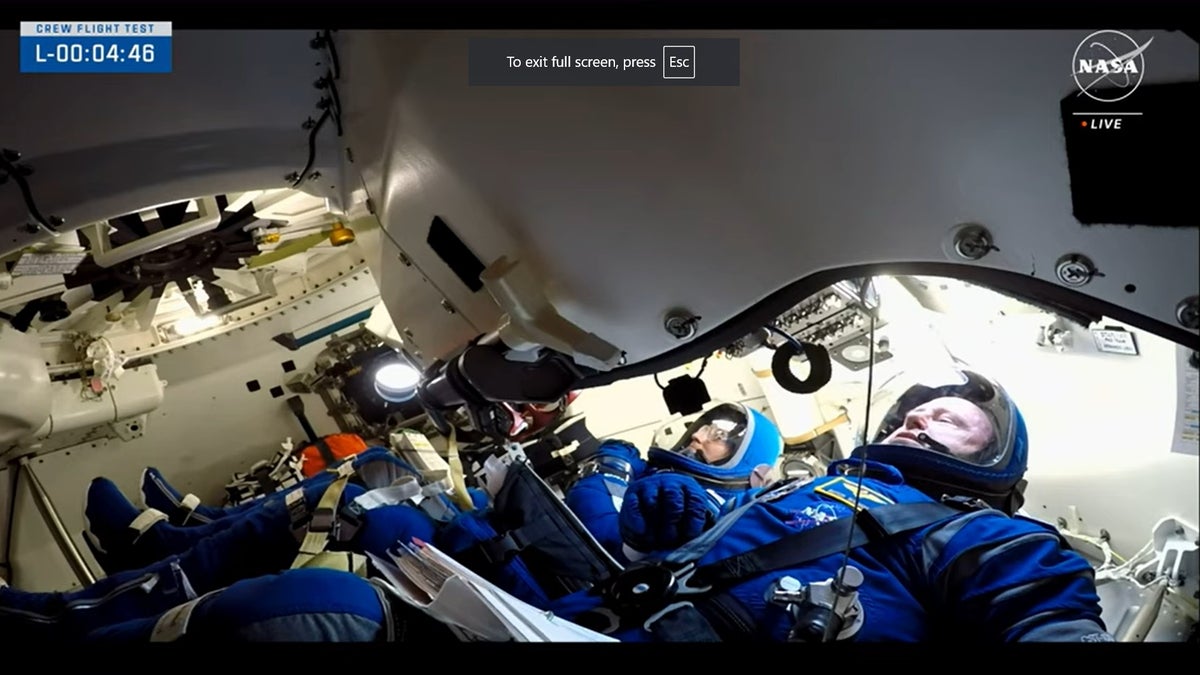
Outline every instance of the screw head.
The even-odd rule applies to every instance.
[[[1177,305],[1176,312],[1177,321],[1186,328],[1191,329],[1195,329],[1200,328],[1200,296],[1191,296],[1183,300]]]
[[[990,232],[982,226],[974,224],[967,224],[961,228],[955,236],[953,243],[955,253],[967,260],[978,260],[986,256],[988,252],[994,249],[994,245]]]
[[[1055,271],[1058,278],[1063,284],[1074,287],[1081,287],[1090,282],[1097,273],[1096,268],[1088,258],[1079,254],[1067,254],[1059,259],[1056,264]]]
[[[664,330],[677,339],[682,340],[691,338],[696,334],[697,330],[696,325],[700,318],[685,310],[672,310],[665,319],[664,324]]]

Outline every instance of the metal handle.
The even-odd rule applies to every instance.
[[[89,586],[95,583],[96,579],[65,527],[50,498],[30,464],[28,455],[18,459],[20,467],[29,478],[29,484],[36,504],[46,524],[55,540],[81,584]]]

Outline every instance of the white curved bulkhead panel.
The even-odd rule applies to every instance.
[[[302,169],[308,156],[308,132],[302,126],[306,119],[320,117],[317,103],[324,93],[312,86],[328,69],[323,53],[310,47],[313,31],[175,31],[172,46],[172,71],[168,74],[22,74],[14,67],[0,74],[0,83],[7,91],[20,92],[21,105],[11,107],[0,121],[2,146],[21,152],[21,161],[35,170],[27,179],[41,212],[63,218],[67,230],[137,210],[190,198],[288,186],[285,175]],[[301,188],[318,195],[338,196],[355,185],[338,185],[342,156],[334,124],[328,123],[318,133],[314,167],[323,180],[307,181]],[[0,255],[42,239],[44,234],[27,232],[28,210],[15,186],[0,192]],[[0,32],[0,49],[18,53],[17,30]]]
[[[1059,100],[1077,91],[1069,69],[1080,31],[784,31],[678,35],[682,37],[739,37],[742,79],[737,87],[522,87],[468,85],[469,38],[504,33],[342,32],[337,39],[347,73],[341,92],[351,124],[347,137],[387,231],[431,284],[481,333],[491,328],[497,311],[482,291],[471,293],[424,244],[431,217],[442,216],[485,265],[504,255],[530,261],[541,270],[550,299],[564,316],[627,352],[631,364],[679,346],[663,329],[664,315],[675,306],[702,317],[701,332],[720,324],[782,286],[820,270],[865,263],[948,261],[943,246],[952,227],[974,221],[989,227],[999,249],[977,263],[1056,283],[1053,266],[1064,253],[1083,253],[1105,274],[1079,290],[1175,327],[1177,302],[1197,293],[1198,229],[1083,226],[1073,217]],[[1135,40],[1154,39],[1146,53],[1146,83],[1196,80],[1197,44],[1180,32],[1132,31]],[[460,327],[448,332],[432,317],[411,316],[407,324],[424,347],[444,353],[462,345]],[[383,282],[399,264],[384,256]],[[390,304],[406,294],[402,288],[385,289]]]

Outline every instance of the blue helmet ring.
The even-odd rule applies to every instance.
[[[776,425],[763,414],[741,403],[722,403],[707,410],[691,423],[675,443],[670,448],[652,447],[648,453],[649,463],[657,468],[668,469],[691,475],[702,481],[729,488],[748,488],[755,469],[764,465],[773,467],[780,458],[783,448],[783,439]]]
[[[913,384],[901,395],[884,415],[872,444],[854,451],[851,455],[887,463],[901,470],[907,482],[937,498],[946,495],[975,497],[1010,513],[1020,507],[1024,475],[1027,467],[1028,441],[1024,419],[1006,391],[995,381],[977,372],[959,369],[938,379]]]

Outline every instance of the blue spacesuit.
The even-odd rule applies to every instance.
[[[250,501],[237,505],[225,507],[216,507],[205,505],[194,495],[181,493],[170,484],[156,467],[147,467],[142,474],[140,482],[140,492],[145,506],[166,514],[170,522],[177,525],[199,525],[252,511],[260,505],[261,500]],[[387,448],[376,446],[368,449],[348,459],[355,468],[354,482],[370,489],[391,485],[397,479],[406,475],[420,476],[417,470],[401,460]],[[336,476],[332,471],[322,471],[300,482],[305,487],[331,484]]]
[[[1028,443],[1023,418],[1000,386],[982,375],[964,370],[946,382],[914,384],[885,415],[874,441],[831,465],[827,476],[806,482],[790,479],[727,501],[719,521],[679,548],[661,550],[596,589],[562,598],[553,611],[625,641],[791,640],[796,641],[1112,641],[1103,624],[1091,566],[1046,525],[1014,514],[1021,502]],[[626,499],[618,516],[621,531],[642,536],[647,523],[667,524],[663,542],[674,538],[673,525],[689,507],[687,499],[637,503]]]
[[[331,485],[351,473],[330,471],[328,478],[312,477],[303,486],[256,501],[254,508],[227,513],[209,523],[187,527],[173,526],[162,512],[133,506],[110,480],[98,477],[89,485],[85,500],[86,542],[108,576],[83,590],[63,593],[30,593],[0,587],[0,634],[66,640],[204,639],[350,641],[393,639],[398,620],[409,630],[447,638],[443,626],[428,630],[429,620],[421,616],[393,617],[394,606],[376,583],[346,571],[295,566],[303,540],[327,531],[327,550],[385,555],[398,541],[419,538],[436,542],[436,521],[428,512],[406,504],[387,504],[357,513],[350,507],[369,490],[347,481],[336,495],[336,520],[322,518]],[[343,464],[375,467],[358,478],[369,484],[382,479],[373,472],[393,462],[360,456]],[[441,495],[430,499],[439,500],[450,518],[455,507]],[[473,498],[486,501],[486,496],[473,492]]]
[[[670,448],[652,447],[644,460],[634,445],[614,439],[602,443],[598,451],[580,467],[581,476],[566,495],[566,503],[608,552],[623,562],[639,557],[639,552],[668,549],[692,539],[713,524],[726,501],[762,484],[782,453],[783,441],[777,428],[767,417],[743,404],[723,403],[711,407],[693,421]],[[618,515],[624,511],[627,515],[623,522]],[[653,522],[659,516],[666,518],[664,522]]]
[[[998,383],[964,370],[952,382],[915,384],[888,410],[872,443],[831,465],[827,476],[808,481],[785,480],[757,489],[754,468],[778,458],[780,440],[755,445],[754,438],[769,427],[751,412],[713,408],[689,430],[696,433],[670,450],[679,460],[655,454],[647,464],[662,467],[630,482],[617,513],[616,534],[642,559],[584,589],[563,595],[541,594],[540,607],[624,641],[1112,641],[1103,624],[1091,566],[1045,524],[1018,516],[1029,442],[1022,417]],[[284,571],[298,547],[287,499],[269,499],[254,512],[187,529],[156,521],[128,546],[154,546],[161,552],[182,544],[184,534],[214,528],[184,551],[141,570],[118,573],[85,590],[67,594],[27,594],[0,588],[0,630],[23,635],[142,639],[181,623],[168,609],[195,597],[192,637],[216,635],[204,617],[225,616],[221,636],[276,639],[293,623],[320,639],[373,639],[393,633],[376,627],[392,620],[387,601],[370,599],[370,582],[345,572],[303,569]],[[403,505],[369,509],[348,545],[363,550],[390,548],[396,540],[414,536],[444,544],[448,532],[486,540],[493,535],[482,499],[475,513],[463,513],[440,525],[421,509]],[[297,593],[301,572],[329,588],[294,605],[253,594]],[[119,541],[136,509],[112,516],[116,531],[99,534],[101,542]],[[604,499],[593,500],[611,530],[612,497],[604,483]],[[635,463],[629,447],[610,443],[609,456]],[[568,495],[567,502],[587,505],[578,491],[596,483],[583,478]],[[737,480],[730,469],[740,463],[746,489],[713,482]],[[307,508],[322,490],[319,486],[304,489]],[[356,603],[351,610],[339,604],[338,592]],[[342,500],[354,499],[354,486],[346,486]],[[146,537],[156,530],[172,536]]]

